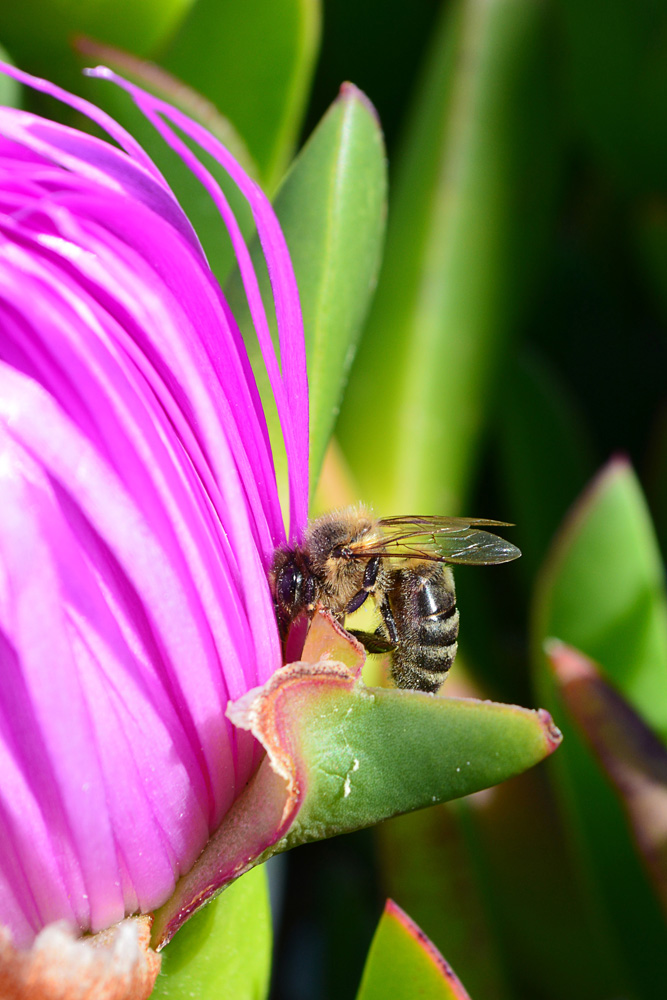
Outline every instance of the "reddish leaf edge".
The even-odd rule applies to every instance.
[[[152,945],[158,951],[166,945],[186,920],[237,878],[282,849],[281,844],[300,810],[305,790],[304,780],[288,739],[283,732],[276,707],[280,693],[310,677],[326,684],[348,686],[359,678],[365,657],[365,650],[328,612],[320,611],[314,617],[303,648],[303,659],[278,670],[263,687],[252,689],[237,701],[229,704],[226,714],[234,724],[251,731],[267,751],[247,785],[207,844],[192,869],[179,880],[173,895],[154,915]]]
[[[416,942],[451,991],[453,997],[457,1000],[471,1000],[470,996],[454,971],[441,953],[429,938],[404,910],[390,898],[386,903],[383,916],[393,920]]]
[[[321,691],[324,697],[331,696],[336,689],[342,692],[357,690],[361,697],[373,700],[378,689],[366,688],[360,677],[365,655],[364,648],[325,611],[319,611],[312,622],[299,660],[278,670],[265,685],[250,691],[227,708],[227,715],[234,724],[251,732],[266,751],[255,773],[209,841],[193,868],[180,879],[172,896],[154,915],[152,945],[158,950],[164,947],[186,920],[239,876],[270,857],[308,839],[315,839],[346,831],[332,828],[313,837],[307,829],[300,830],[297,820],[308,791],[307,761],[299,753],[299,735],[290,724],[290,714],[282,709],[288,703],[297,704],[301,692]],[[540,759],[552,753],[560,743],[561,735],[548,712],[505,705],[504,709],[533,716],[538,723],[541,739]],[[437,696],[405,691],[395,695],[430,699]],[[445,699],[449,701],[480,703],[475,699]]]
[[[663,910],[667,915],[667,748],[617,689],[605,677],[602,668],[580,651],[556,639],[548,639],[544,645],[547,662],[553,674],[566,709],[579,733],[618,796],[649,877]]]

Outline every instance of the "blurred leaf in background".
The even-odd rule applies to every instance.
[[[311,446],[311,483],[316,482],[379,269],[386,213],[386,169],[384,144],[376,113],[367,98],[353,86],[346,84],[295,160],[276,195],[274,204],[293,260],[303,313],[310,392]],[[242,285],[236,271],[227,286],[229,300],[242,328],[251,329]],[[260,390],[267,404],[269,425],[279,463],[281,451],[275,410],[271,405],[267,384],[260,382]],[[266,302],[270,302],[268,275],[261,267],[261,252],[257,243],[251,248]],[[250,343],[251,356],[256,347]]]
[[[283,176],[295,148],[306,106],[320,35],[320,0],[246,0],[242,3],[213,0],[196,0],[182,28],[169,47],[163,60],[166,67],[203,94],[232,122],[244,139],[260,170],[260,175],[266,188],[271,192]]]
[[[547,5],[519,0],[468,1],[446,5],[404,133],[392,192],[387,247],[377,295],[336,431],[365,498],[386,512],[459,513],[476,465],[480,438],[500,368],[535,277],[552,207],[557,166],[558,128],[548,47]],[[365,430],[371,405],[376,432],[370,440]]]
[[[641,490],[628,464],[617,460],[604,470],[576,506],[556,540],[541,575],[533,612],[533,638],[536,688],[539,696],[565,725],[565,743],[562,756],[552,769],[570,848],[579,875],[570,888],[577,907],[589,912],[605,945],[605,963],[632,994],[647,997],[662,995],[667,974],[667,931],[654,890],[650,887],[618,801],[600,767],[569,722],[541,647],[549,636],[571,644],[603,664],[607,674],[638,712],[665,738],[667,702],[667,609],[661,560]]]
[[[22,69],[47,77],[65,87],[81,91],[81,80],[71,42],[76,35],[85,35],[144,57],[154,57],[178,31],[188,11],[197,0],[98,0],[94,3],[80,3],[73,0],[22,0],[21,3],[4,5],[0,27],[2,42],[14,60]]]

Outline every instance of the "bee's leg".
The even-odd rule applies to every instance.
[[[367,652],[374,654],[383,654],[391,652],[395,649],[395,645],[385,637],[378,632],[372,633],[351,629],[350,634],[354,636],[365,648]]]
[[[365,569],[362,588],[349,602],[345,609],[345,614],[351,614],[362,606],[368,596],[374,592],[381,564],[381,558],[378,556],[373,556],[368,562]]]
[[[395,647],[400,643],[399,634],[395,619],[388,600],[386,596],[381,603],[379,609],[382,616],[384,625],[389,640]]]

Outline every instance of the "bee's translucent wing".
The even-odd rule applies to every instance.
[[[518,548],[501,537],[482,529],[491,526],[506,526],[508,522],[456,517],[404,517],[383,518],[380,523],[385,533],[384,537],[362,545],[364,556],[377,555],[398,559],[409,559],[418,558],[457,564],[487,565],[504,563],[518,558],[521,554]]]

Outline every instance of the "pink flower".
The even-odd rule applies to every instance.
[[[266,573],[274,548],[286,540],[264,412],[238,328],[187,218],[154,163],[127,133],[96,107],[6,66],[12,76],[77,108],[103,128],[120,147],[22,111],[0,108],[0,574],[0,922],[10,927],[18,945],[29,944],[41,927],[60,918],[83,930],[96,931],[135,911],[151,911],[167,899],[243,788],[258,761],[258,744],[224,718],[227,703],[268,678],[281,663],[281,650]],[[308,409],[303,334],[297,289],[285,241],[267,199],[213,136],[169,106],[117,79],[208,188],[231,235],[283,430],[289,466],[290,539],[298,538],[307,517]],[[270,273],[280,336],[281,374],[247,250],[221,191],[171,129],[172,122],[221,163],[250,202]]]

